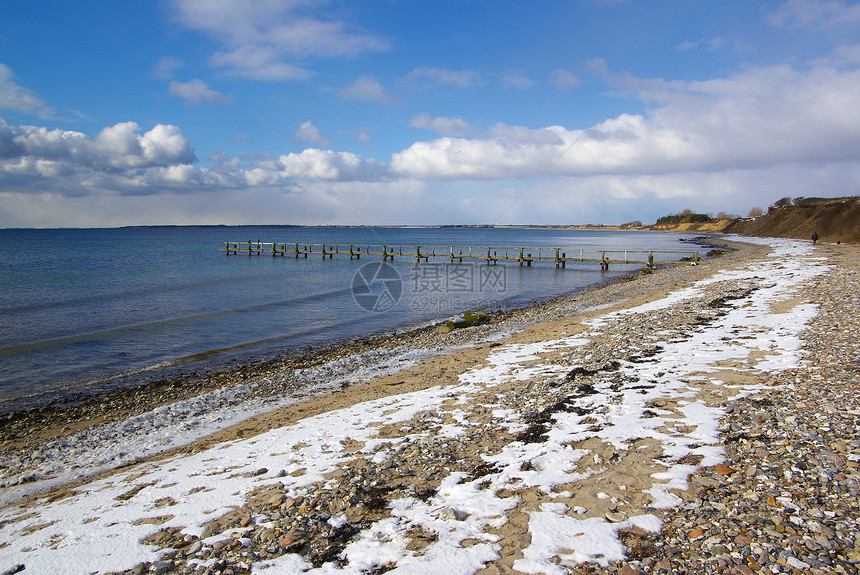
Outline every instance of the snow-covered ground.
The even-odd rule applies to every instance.
[[[773,371],[798,365],[799,333],[815,313],[815,305],[801,303],[782,313],[773,304],[795,297],[802,284],[827,269],[804,241],[758,240],[776,248],[768,261],[725,272],[649,304],[602,315],[578,336],[528,344],[507,343],[493,349],[486,364],[460,375],[459,383],[379,399],[312,417],[249,439],[229,442],[200,453],[134,466],[78,488],[74,495],[52,502],[35,502],[24,508],[10,507],[0,510],[0,574],[22,563],[32,573],[90,574],[129,569],[142,562],[157,562],[162,551],[141,541],[164,527],[177,526],[187,535],[203,536],[203,524],[243,505],[248,491],[279,481],[293,498],[356,456],[345,449],[345,442],[364,444],[367,455],[377,448],[376,435],[380,426],[408,421],[421,412],[438,410],[454,396],[464,407],[480,393],[510,380],[562,375],[571,369],[548,359],[553,353],[584,344],[609,323],[630,315],[667,308],[696,296],[711,283],[728,279],[756,281],[759,287],[747,297],[729,303],[730,310],[704,329],[681,341],[668,340],[647,364],[622,364],[621,371],[654,383],[653,387],[609,395],[600,392],[581,399],[601,425],[586,424],[577,413],[555,413],[547,441],[533,443],[511,442],[501,452],[485,457],[495,471],[475,481],[464,481],[463,473],[451,473],[428,501],[407,497],[393,501],[390,516],[366,528],[344,549],[345,566],[328,563],[316,569],[301,556],[291,554],[252,565],[253,572],[268,575],[341,573],[355,575],[384,564],[396,566],[389,573],[473,573],[500,555],[496,530],[507,522],[507,513],[518,504],[517,489],[535,486],[551,498],[564,496],[554,488],[586,477],[576,464],[589,453],[570,444],[594,437],[625,451],[633,440],[648,438],[660,443],[663,452],[677,458],[688,453],[703,456],[700,466],[716,465],[724,458],[717,429],[722,410],[702,402],[690,380],[706,378],[720,386],[719,371],[731,360],[755,361],[746,371]],[[531,542],[513,568],[524,573],[564,573],[551,559],[558,556],[563,564],[594,560],[602,564],[624,557],[618,531],[635,525],[649,531],[660,530],[660,519],[646,512],[612,523],[601,517],[580,518],[588,510],[550,501],[528,515]],[[668,462],[663,472],[650,476],[651,507],[669,507],[681,502],[672,489],[682,489],[697,466]],[[118,431],[107,431],[111,458],[118,452],[130,457],[148,454],[152,448],[147,442],[122,442],[122,430],[139,424],[133,419],[117,424]],[[679,401],[681,417],[645,414],[646,404],[662,397]],[[408,531],[417,527],[438,535],[421,553],[408,549]],[[498,427],[518,425],[515,413],[490,405]],[[228,420],[249,408],[240,401],[220,405],[217,417]],[[445,424],[439,433],[455,437],[470,423],[460,420]],[[144,417],[170,419],[170,408],[162,408]],[[728,396],[751,392],[756,386],[727,388]],[[170,518],[157,525],[140,520],[168,514]],[[193,407],[201,418],[208,409],[202,404]],[[346,521],[337,514],[330,522]],[[156,433],[151,441],[166,441]],[[161,507],[169,499],[169,511]]]

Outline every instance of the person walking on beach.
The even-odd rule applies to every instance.
[[[818,235],[816,230],[814,233],[813,231],[812,237],[813,245],[815,245],[818,239]]]

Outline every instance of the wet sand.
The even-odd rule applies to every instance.
[[[731,270],[753,267],[768,256],[769,247],[744,244],[740,249],[703,265],[666,269],[607,285],[572,297],[508,313],[483,326],[439,334],[430,329],[353,345],[433,349],[435,354],[410,367],[258,415],[176,449],[146,459],[148,465],[176,461],[207,450],[373,402],[450,386],[458,395],[409,420],[386,424],[370,419],[376,438],[390,447],[367,452],[368,441],[342,442],[349,457],[326,477],[330,485],[296,493],[280,480],[245,494],[245,505],[208,523],[195,554],[179,552],[187,545],[180,531],[163,528],[153,544],[172,551],[168,572],[195,573],[195,558],[217,558],[238,573],[247,572],[248,545],[235,546],[226,533],[241,527],[257,562],[273,561],[285,553],[300,553],[315,565],[337,558],[346,546],[315,518],[341,515],[355,530],[390,516],[392,503],[410,495],[424,501],[442,497],[444,478],[459,472],[487,486],[499,500],[512,501],[502,525],[484,528],[491,534],[499,558],[487,563],[480,573],[514,573],[536,558],[534,517],[592,519],[615,524],[628,548],[655,546],[660,537],[627,523],[639,516],[659,514],[670,525],[681,502],[691,500],[700,489],[684,490],[653,479],[669,469],[695,475],[705,487],[724,484],[737,471],[719,462],[726,456],[719,439],[694,438],[699,432],[687,413],[691,401],[718,414],[773,386],[777,376],[754,366],[768,357],[766,349],[708,364],[707,370],[681,376],[679,391],[649,398],[643,417],[660,419],[655,431],[663,442],[644,436],[628,444],[603,436],[604,429],[624,427],[610,418],[613,402],[621,402],[625,393],[649,393],[656,385],[642,381],[629,369],[619,371],[618,363],[646,365],[673,343],[719,327],[717,322],[732,311],[732,300],[744,301],[767,287],[767,277],[730,279]],[[526,484],[540,457],[518,463],[519,483],[503,479],[502,462],[491,463],[513,445],[541,447],[553,443],[554,422],[576,415],[579,431],[558,445],[581,454],[568,481],[556,481],[550,488]],[[652,566],[675,555],[643,554],[631,563],[608,562],[606,556],[580,557],[561,544],[557,551],[541,549],[572,569],[590,569],[572,566],[586,559],[616,571]],[[535,349],[508,365],[509,373],[462,392],[464,378],[492,367],[500,352],[519,349]],[[90,418],[65,415],[67,428],[43,424],[45,437],[69,434],[102,419],[121,418],[132,408],[124,407]],[[280,376],[296,366],[277,364],[247,367],[217,379],[243,382]],[[773,313],[791,315],[815,298],[798,287],[771,305]],[[648,311],[647,305],[711,278],[692,301],[673,304],[665,311]],[[822,246],[816,254],[857,267],[856,247]],[[93,481],[91,477],[44,494],[48,498],[23,503],[32,510],[49,501],[75,497],[73,488]],[[409,547],[417,552],[433,546],[435,534],[415,531]],[[158,390],[144,390],[131,402],[138,410],[153,405]],[[34,440],[25,433],[6,444],[5,449],[26,452]],[[444,437],[440,433],[456,423],[465,428],[464,436]],[[665,439],[687,448],[687,455],[672,456]],[[358,492],[340,489],[358,479],[369,487]],[[98,475],[104,479],[128,471],[128,464]],[[464,521],[459,510],[449,506],[454,521]],[[349,346],[328,352],[336,355],[353,353]],[[308,360],[322,365],[334,356],[321,356]],[[461,548],[480,544],[460,539]],[[273,523],[249,519],[266,515]],[[627,318],[623,309],[641,309]],[[678,554],[682,566],[693,559]],[[604,397],[590,404],[593,394]],[[142,568],[161,568],[152,562]]]

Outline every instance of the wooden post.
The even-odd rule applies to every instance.
[[[566,267],[566,253],[563,252],[562,255],[561,267],[564,268]]]
[[[416,264],[419,264],[421,259],[420,246],[416,246]]]
[[[653,252],[649,252],[647,268],[653,268],[654,266],[654,261]]]
[[[525,248],[520,247],[519,250],[519,259],[518,257],[519,266],[522,267],[523,265],[523,249]]]
[[[556,248],[555,251],[555,267],[558,268],[560,267],[559,252],[559,248]]]

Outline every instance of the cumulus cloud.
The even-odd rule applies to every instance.
[[[435,84],[460,88],[466,88],[478,85],[482,83],[476,72],[469,70],[459,70],[459,71],[433,67],[420,67],[411,71],[407,76],[407,80],[428,80]]]
[[[462,136],[468,134],[472,129],[470,124],[466,121],[459,117],[449,117],[445,116],[437,117],[431,117],[427,114],[421,114],[412,118],[408,124],[411,127],[434,131],[441,135],[450,136]]]
[[[329,181],[366,181],[371,182],[385,180],[387,171],[386,166],[380,162],[348,152],[339,152],[311,148],[305,150],[298,154],[294,153],[283,155],[278,159],[288,177],[300,179],[317,179]]]
[[[205,105],[212,106],[225,106],[232,103],[232,98],[217,91],[212,89],[205,83],[198,79],[194,79],[188,82],[183,82],[171,81],[167,90],[167,94],[183,99],[186,105],[195,106]]]
[[[189,29],[199,31],[219,41],[222,45],[210,62],[232,76],[264,80],[289,80],[307,78],[311,73],[295,63],[310,58],[352,57],[370,52],[383,52],[391,48],[387,39],[352,27],[346,22],[326,18],[317,14],[320,4],[304,0],[285,2],[270,0],[172,0],[176,20]]]
[[[860,3],[849,3],[842,0],[787,0],[778,8],[767,15],[767,21],[775,26],[794,28],[808,27],[823,28],[836,26],[855,25],[860,22]]]
[[[133,122],[124,122],[105,128],[93,138],[79,132],[32,126],[13,126],[0,119],[0,182],[13,180],[17,183],[25,186],[29,183],[61,189],[65,193],[83,194],[88,185],[94,190],[102,179],[124,178],[128,181],[139,176],[142,170],[196,163],[194,151],[176,126],[159,124],[143,134],[139,134],[139,126]],[[78,179],[57,178],[73,175]]]
[[[227,191],[253,189],[262,196],[279,199],[289,195],[290,214],[299,208],[356,223],[353,214],[332,203],[331,188],[343,196],[362,189],[356,210],[382,204],[392,217],[387,223],[447,223],[454,214],[478,214],[482,223],[502,214],[511,221],[596,221],[614,201],[623,208],[615,222],[656,217],[687,206],[698,211],[748,212],[755,205],[765,206],[780,196],[860,194],[860,114],[855,95],[860,93],[860,47],[843,46],[827,58],[806,64],[751,67],[708,80],[674,81],[615,72],[602,59],[591,62],[588,68],[617,92],[644,103],[649,108],[642,114],[620,114],[583,129],[563,126],[529,127],[497,123],[482,131],[460,117],[417,115],[408,124],[437,133],[393,154],[388,164],[348,152],[321,149],[325,136],[309,121],[295,133],[316,147],[274,158],[265,155],[233,157],[221,152],[210,157],[211,167],[198,167],[192,148],[177,126],[158,125],[144,133],[135,122],[117,123],[92,136],[74,131],[12,125],[0,120],[0,194],[3,206],[33,206],[42,193],[73,198],[150,195],[164,206],[170,197],[185,198],[205,193],[228,199]],[[529,212],[520,212],[511,202],[525,190],[529,191]],[[262,210],[237,224],[265,220],[270,214]],[[414,193],[399,212],[400,193]],[[189,222],[199,215],[189,211]]]
[[[376,80],[370,77],[365,76],[358,79],[350,85],[342,89],[339,93],[340,97],[346,99],[356,99],[389,104],[398,102],[397,97],[386,89]]]
[[[430,180],[528,178],[543,175],[655,174],[682,171],[718,171],[734,167],[762,167],[799,162],[835,162],[856,160],[860,144],[860,113],[854,95],[860,92],[860,70],[817,65],[804,70],[783,66],[752,68],[723,78],[688,82],[645,79],[610,72],[602,61],[592,65],[617,88],[655,106],[645,115],[623,114],[585,130],[570,130],[560,126],[531,130],[501,125],[474,139],[448,137],[426,142],[419,142],[392,156],[391,169],[397,173]]]
[[[11,68],[4,64],[0,63],[0,109],[4,109],[31,114],[35,114],[41,117],[51,117],[54,113],[54,109],[49,106],[31,91],[28,89],[18,85],[14,80],[14,74]]]
[[[319,131],[318,127],[314,126],[311,121],[306,121],[301,124],[294,134],[299,140],[317,145],[326,146],[330,146],[331,142],[329,138],[325,136]]]

